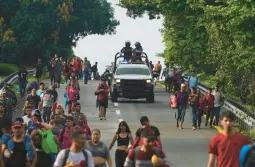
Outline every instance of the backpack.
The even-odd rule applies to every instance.
[[[66,165],[67,161],[70,151],[70,149],[65,149],[65,154],[64,155],[63,162],[62,166],[66,166],[67,164]],[[88,155],[86,151],[84,150],[82,150],[82,152],[85,158],[85,166],[83,167],[88,167]]]
[[[60,131],[59,136],[59,140],[60,146],[62,144],[65,131],[66,127],[65,127]]]
[[[178,107],[178,97],[176,96],[170,96],[169,101],[170,107],[174,109],[177,109]]]
[[[136,149],[134,150],[133,159],[133,166],[135,167],[136,165],[135,166],[136,160],[137,158],[141,148],[141,146],[139,146],[133,149]],[[156,147],[154,147],[153,150],[154,153],[155,151],[155,155],[158,157],[160,157],[160,149]]]
[[[244,166],[242,167],[254,167],[255,165],[255,145],[252,145],[248,152],[247,153],[244,159],[244,163],[243,164]]]

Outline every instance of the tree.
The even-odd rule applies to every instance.
[[[0,0],[0,60],[3,62],[18,64],[34,64],[37,58],[41,58],[45,61],[49,60],[49,58],[55,54],[65,58],[73,54],[72,49],[76,44],[79,39],[91,34],[110,34],[115,33],[115,29],[119,22],[114,19],[114,11],[110,4],[105,0],[88,0],[84,1],[80,0],[58,0],[54,1],[46,0],[32,0],[34,1],[26,0],[19,1],[13,0]]]
[[[225,92],[232,96],[239,97],[243,103],[251,104],[255,106],[254,97],[255,92],[254,87],[255,59],[255,1],[211,0],[200,1],[194,0],[152,0],[148,1],[142,0],[120,0],[120,6],[127,8],[127,15],[131,17],[141,17],[146,13],[153,19],[158,18],[161,14],[164,18],[163,31],[164,40],[166,47],[163,55],[167,61],[171,61],[178,65],[188,69],[192,68],[207,75],[214,75],[217,83],[221,83]]]

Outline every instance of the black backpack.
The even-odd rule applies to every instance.
[[[255,167],[255,146],[254,144],[248,152],[244,160],[244,167]]]
[[[61,166],[66,166],[67,164],[66,165],[67,161],[70,151],[70,149],[65,149],[65,152],[63,161],[63,165]],[[85,166],[83,167],[88,167],[88,155],[86,151],[84,150],[82,150],[82,152],[85,158]]]

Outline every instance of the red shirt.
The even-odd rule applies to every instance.
[[[206,94],[204,97],[205,107],[208,108],[214,108],[214,99],[215,99],[213,95],[211,94]]]
[[[154,152],[145,152],[141,150],[139,152],[136,156],[137,157],[133,157],[135,156],[135,149],[133,149],[129,152],[124,164],[124,167],[128,167],[139,166],[154,167],[151,161],[152,156],[156,153]],[[160,158],[163,159],[164,163],[164,164],[159,167],[171,167],[171,166],[166,159],[166,157],[163,151],[159,149],[159,155],[156,155]],[[135,165],[134,163],[135,160]]]
[[[210,153],[217,156],[217,167],[240,167],[239,156],[240,151],[243,145],[249,144],[248,138],[241,134],[236,132],[236,133],[231,136],[226,136],[222,134],[221,133],[211,138],[210,142],[208,146],[208,153]]]
[[[73,66],[76,71],[77,71],[81,70],[81,64],[80,60],[74,60],[73,62]]]
[[[84,125],[83,129],[81,130],[84,130],[85,135],[86,133],[87,140],[91,140],[91,134],[92,134],[91,130],[88,125]],[[77,129],[75,130],[82,128],[77,125],[73,128],[75,129]]]
[[[199,98],[199,110],[201,110],[201,112],[204,108],[204,99],[203,98]]]
[[[105,84],[107,83],[103,84],[104,85],[102,86],[102,84],[100,84],[98,85],[97,90],[98,91],[100,92],[98,92],[98,100],[103,100],[107,98],[108,98],[109,90],[109,88],[107,84]],[[103,87],[104,91],[103,93],[103,91],[99,91],[101,89],[103,88],[101,87]]]

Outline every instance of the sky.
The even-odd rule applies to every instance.
[[[91,35],[79,40],[76,47],[74,50],[75,55],[82,58],[87,57],[92,65],[97,61],[98,65],[99,73],[102,73],[105,69],[106,66],[111,64],[114,60],[115,54],[121,50],[127,40],[131,41],[132,48],[137,40],[142,46],[145,53],[147,53],[149,60],[153,62],[159,61],[163,62],[163,59],[155,56],[158,53],[162,53],[166,47],[162,41],[162,36],[159,30],[161,27],[162,29],[163,19],[154,20],[150,20],[146,15],[142,18],[133,19],[127,16],[126,15],[126,9],[117,6],[118,0],[108,0],[112,5],[115,10],[115,18],[120,21],[120,25],[116,29],[117,33],[113,35]]]

